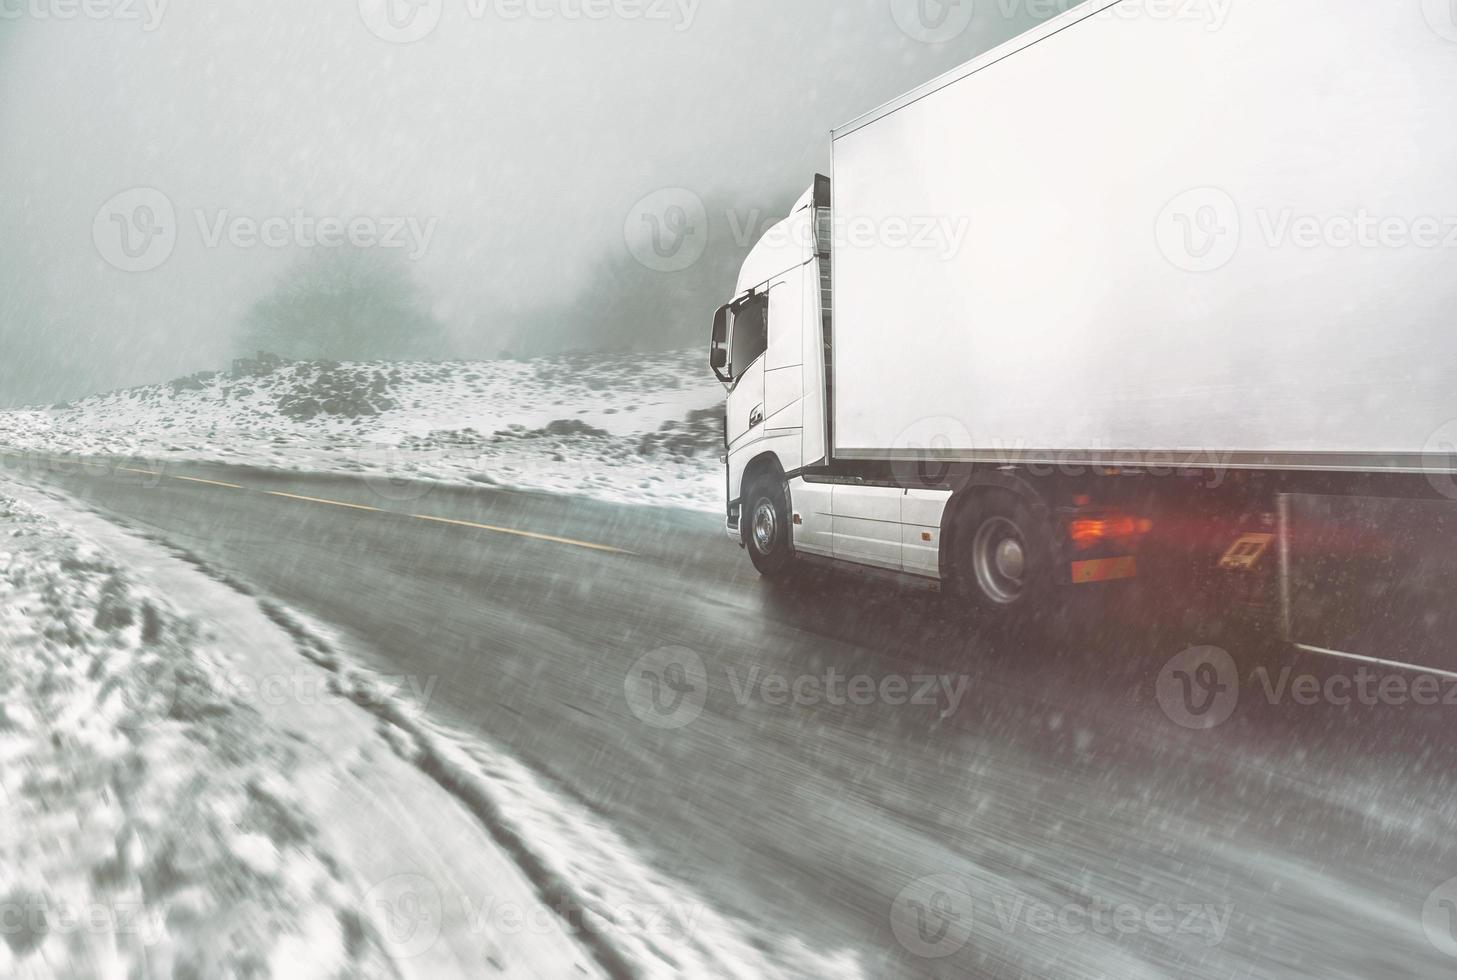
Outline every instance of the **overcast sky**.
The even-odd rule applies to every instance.
[[[587,289],[602,290],[601,269],[633,248],[624,229],[644,220],[638,202],[665,188],[684,188],[708,202],[710,221],[749,221],[757,208],[781,207],[829,165],[829,130],[1023,30],[1049,11],[1048,3],[982,0],[943,7],[937,0],[91,0],[100,16],[67,16],[76,0],[0,0],[0,405],[48,401],[227,365],[245,313],[308,248],[359,218],[358,234],[388,237],[464,354],[479,356],[534,346],[522,334]],[[595,347],[592,323],[554,332],[552,346]],[[253,243],[250,228],[268,221],[273,246]],[[703,319],[733,287],[727,280],[719,294],[702,296]],[[665,335],[645,325],[644,343]]]

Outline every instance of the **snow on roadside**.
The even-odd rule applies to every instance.
[[[14,843],[0,872],[0,977],[115,977],[352,978],[481,976],[804,977],[863,975],[853,952],[812,950],[791,934],[760,935],[643,861],[614,829],[505,753],[428,720],[429,677],[402,684],[357,666],[327,629],[210,571],[204,563],[122,530],[60,496],[19,503],[0,495],[0,840]],[[334,714],[307,697],[281,710],[236,697],[239,657],[276,677],[293,676],[289,661],[321,675]],[[262,664],[260,623],[287,639],[284,663]],[[206,628],[156,596],[184,595],[210,613]],[[9,928],[6,910],[39,910],[38,927]],[[252,616],[235,616],[198,581],[226,593]],[[77,926],[75,909],[100,917],[102,925]],[[304,751],[316,745],[328,749],[323,767]]]
[[[746,925],[719,912],[695,894],[645,863],[616,831],[586,807],[554,792],[533,771],[489,744],[457,734],[433,722],[406,698],[384,695],[339,650],[324,628],[289,610],[270,605],[270,613],[318,663],[336,673],[339,690],[351,692],[390,727],[397,752],[434,778],[482,822],[530,877],[543,899],[614,975],[669,980],[680,977],[806,980],[828,977],[856,980],[864,975],[858,956],[850,950],[816,951],[788,931],[773,935],[752,934]],[[411,885],[415,897],[428,896],[427,904],[445,902],[444,889],[426,880]]]
[[[0,801],[0,975],[11,978],[80,977],[116,980],[144,977],[399,977],[357,902],[360,886],[319,846],[316,827],[292,802],[285,780],[294,747],[263,723],[251,706],[228,697],[214,675],[223,668],[197,624],[136,584],[101,552],[15,500],[0,495]],[[301,974],[301,950],[308,950],[308,968]]]
[[[722,505],[722,389],[707,373],[700,352],[633,355],[571,355],[527,361],[420,363],[248,362],[229,373],[205,373],[173,382],[98,395],[55,408],[0,412],[0,447],[38,452],[242,463],[285,469],[363,474],[388,497],[401,479],[502,486],[720,512]]]

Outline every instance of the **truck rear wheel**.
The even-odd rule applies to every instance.
[[[1010,492],[995,489],[977,492],[960,515],[955,535],[951,575],[952,593],[998,619],[1012,620],[1041,612],[1053,581],[1052,543],[1047,526],[1020,498]]]
[[[771,578],[783,577],[791,569],[794,559],[787,489],[783,480],[769,475],[754,480],[745,496],[745,544],[754,565],[761,575]]]

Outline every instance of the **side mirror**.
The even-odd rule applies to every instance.
[[[718,380],[725,384],[731,384],[733,380],[731,372],[725,370],[729,365],[729,333],[731,304],[726,304],[717,311],[714,320],[710,351],[710,366]]]

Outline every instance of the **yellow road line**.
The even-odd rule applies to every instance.
[[[605,553],[635,557],[635,553],[623,549],[568,538],[473,522],[423,515],[405,515],[375,507],[278,491],[257,491],[269,496],[371,513],[395,514],[434,524],[467,528]],[[116,471],[247,492],[249,488],[233,483],[166,474],[163,470],[145,470],[117,465]],[[53,457],[36,456],[54,463],[85,463],[80,460],[64,460]]]
[[[634,553],[618,548],[571,539],[466,521],[441,518],[425,515],[413,515],[416,519],[432,523],[476,529],[534,540],[558,544],[606,553],[632,556]]]
[[[170,476],[168,478],[180,481],[223,488],[238,490],[244,490],[245,488],[239,485],[224,482],[180,476]],[[132,472],[141,472],[139,471],[129,471]]]
[[[292,494],[284,492],[272,491],[263,491],[268,495],[287,499],[374,513],[385,513],[379,508],[326,499]]]

